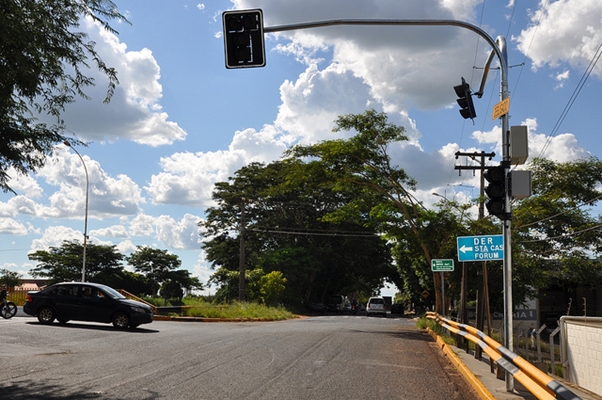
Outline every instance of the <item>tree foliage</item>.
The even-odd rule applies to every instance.
[[[213,194],[217,206],[207,209],[207,219],[199,224],[204,228],[204,249],[216,272],[212,277],[212,282],[219,283],[218,297],[225,296],[224,300],[236,298],[238,286],[239,252],[239,228],[244,213],[245,229],[245,247],[247,299],[261,298],[261,293],[256,290],[255,281],[250,279],[258,269],[263,276],[278,270],[286,280],[286,288],[282,295],[282,301],[288,304],[308,303],[312,300],[321,299],[333,292],[362,290],[370,291],[382,285],[382,277],[388,275],[392,270],[386,244],[376,236],[374,230],[355,220],[333,222],[323,219],[327,214],[335,211],[343,204],[347,203],[353,192],[342,193],[333,190],[329,172],[322,167],[291,159],[265,165],[256,163],[242,168],[227,182],[218,183]]]
[[[60,115],[67,104],[75,101],[76,96],[86,98],[85,89],[95,84],[94,79],[85,74],[85,69],[90,68],[90,60],[109,79],[105,103],[110,99],[118,82],[116,69],[106,65],[95,49],[95,43],[88,40],[87,34],[78,30],[81,18],[90,18],[100,23],[104,28],[114,32],[108,22],[113,19],[127,20],[119,13],[115,4],[110,0],[3,0],[0,16],[0,138],[0,187],[5,191],[11,191],[9,184],[9,169],[12,168],[19,173],[26,174],[41,168],[55,145],[63,142],[68,138],[62,134],[64,125]],[[44,114],[54,117],[56,123],[49,125],[39,121],[36,116]]]
[[[536,159],[531,162],[533,195],[516,203],[513,213],[513,227],[514,261],[517,278],[530,283],[534,288],[545,287],[555,283],[567,283],[585,285],[595,285],[599,282],[602,266],[599,259],[602,248],[602,238],[600,234],[602,222],[599,216],[592,215],[593,207],[602,199],[602,162],[594,157],[562,163],[556,163],[550,160]]]
[[[4,269],[0,269],[0,288],[4,287],[9,288],[15,287],[20,285],[22,276],[18,272],[11,271]]]
[[[168,254],[166,250],[160,250],[147,247],[139,247],[138,251],[127,257],[118,252],[115,245],[97,245],[88,243],[86,249],[86,281],[101,283],[116,288],[124,289],[129,292],[136,295],[156,295],[160,287],[165,300],[173,298],[181,300],[184,289],[189,291],[203,288],[202,284],[197,277],[193,277],[188,270],[178,269],[181,263],[176,255]],[[39,250],[29,254],[29,259],[37,262],[36,266],[30,270],[31,276],[48,278],[51,284],[59,282],[81,280],[82,270],[83,245],[76,241],[66,241],[59,247],[52,247],[48,250]],[[126,259],[136,268],[136,272],[126,271],[122,263]]]
[[[412,195],[416,188],[416,181],[391,160],[392,148],[407,139],[402,128],[390,123],[384,113],[369,110],[362,114],[340,116],[336,122],[335,131],[350,131],[354,135],[346,139],[330,140],[304,146],[297,146],[286,152],[282,160],[267,165],[251,164],[238,170],[228,181],[217,184],[213,196],[217,206],[208,209],[206,220],[200,224],[205,230],[204,248],[216,271],[211,280],[221,286],[217,294],[225,299],[237,297],[240,227],[244,219],[244,232],[247,288],[252,298],[259,298],[258,281],[271,272],[278,271],[287,282],[282,296],[286,302],[323,300],[330,293],[369,293],[379,289],[384,279],[395,283],[407,301],[432,305],[433,293],[437,296],[436,306],[440,309],[440,281],[431,270],[431,259],[436,258],[456,259],[457,250],[456,239],[459,236],[501,234],[500,222],[491,218],[475,219],[469,212],[481,199],[475,199],[469,204],[460,204],[446,199],[429,211]],[[534,160],[531,166],[533,173],[533,197],[514,202],[512,226],[513,264],[513,302],[518,305],[535,294],[534,290],[560,281],[593,285],[600,280],[600,218],[594,217],[586,206],[595,204],[601,197],[602,165],[596,158],[558,164],[548,160]],[[487,262],[492,309],[503,310],[503,262]],[[475,299],[477,290],[482,290],[479,274],[481,263],[465,263],[468,270],[468,297]],[[462,268],[448,274],[446,295],[459,300]]]
[[[159,289],[166,281],[173,280],[177,277],[172,273],[182,265],[177,255],[170,254],[165,250],[156,249],[146,246],[137,246],[137,250],[127,258],[127,262],[134,267],[135,271],[143,274],[152,284],[153,288],[152,295],[156,296]]]
[[[80,281],[82,276],[83,252],[83,245],[75,241],[64,241],[60,247],[52,247],[48,250],[38,250],[28,255],[29,259],[37,262],[37,265],[29,272],[35,277],[42,277],[50,279],[50,284],[54,283],[68,281]],[[95,283],[100,276],[108,277],[122,270],[121,262],[123,259],[123,254],[119,253],[115,246],[97,245],[88,243],[86,249],[86,279]]]
[[[389,122],[386,114],[371,109],[362,114],[351,114],[342,116],[337,119],[334,131],[350,131],[355,135],[347,139],[330,140],[307,146],[297,146],[288,153],[296,159],[307,158],[314,160],[308,163],[320,165],[330,173],[334,190],[340,193],[353,192],[354,194],[347,203],[328,215],[327,219],[331,221],[364,220],[379,231],[395,246],[396,262],[418,271],[430,269],[431,259],[441,253],[441,244],[447,240],[437,240],[442,234],[447,235],[449,231],[439,231],[428,229],[434,222],[433,218],[415,198],[412,193],[416,188],[416,181],[406,173],[402,167],[393,163],[391,155],[391,147],[407,140],[404,128]],[[438,306],[440,302],[439,291],[435,290]],[[398,258],[409,253],[412,257],[400,259]],[[434,285],[438,285],[438,280],[431,280]],[[412,259],[411,266],[405,264]],[[399,279],[393,280],[399,285]]]

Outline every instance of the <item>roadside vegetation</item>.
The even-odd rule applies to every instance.
[[[282,306],[272,306],[255,302],[244,302],[234,301],[227,303],[217,303],[211,298],[192,296],[186,296],[181,301],[176,299],[168,302],[168,306],[176,307],[181,305],[181,311],[169,314],[173,316],[194,317],[251,320],[276,321],[296,318],[299,316]],[[156,298],[144,298],[144,300],[159,307],[164,306],[164,300]]]

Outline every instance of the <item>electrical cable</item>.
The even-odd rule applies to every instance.
[[[602,198],[602,195],[601,195],[594,198],[572,208],[556,214],[537,221],[519,226],[513,229],[518,229],[534,225],[539,223],[544,222],[572,211],[579,208],[587,205]]]
[[[279,229],[274,229],[270,228],[260,229],[248,228],[245,230],[255,232],[270,233],[305,236],[316,236],[349,237],[376,237],[376,234],[368,234],[356,233],[352,231],[341,231],[337,232],[319,231],[291,231]]]
[[[573,236],[602,227],[602,223],[589,228],[586,228],[582,230],[575,232],[556,236],[552,237],[543,238],[543,239],[532,240],[520,241],[522,243],[533,243],[551,240],[553,239],[557,239],[569,237]]]
[[[585,83],[591,74],[600,58],[602,55],[602,42],[594,54],[594,55],[587,68],[581,78],[576,87],[564,108],[559,118],[554,126],[545,143],[538,157],[541,158],[547,149],[551,142],[551,140],[556,134],[571,108],[582,89]]]

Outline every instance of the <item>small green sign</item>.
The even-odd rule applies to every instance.
[[[452,259],[433,259],[431,264],[433,273],[434,272],[449,272],[454,271],[454,260]]]

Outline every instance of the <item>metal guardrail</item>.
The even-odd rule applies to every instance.
[[[458,323],[449,319],[445,318],[434,312],[427,312],[427,318],[435,320],[441,326],[453,333],[459,335],[476,344],[499,366],[509,373],[529,391],[539,399],[544,400],[552,399],[575,400],[582,399],[561,384],[517,354],[504,347],[499,343],[482,332],[469,325]]]

